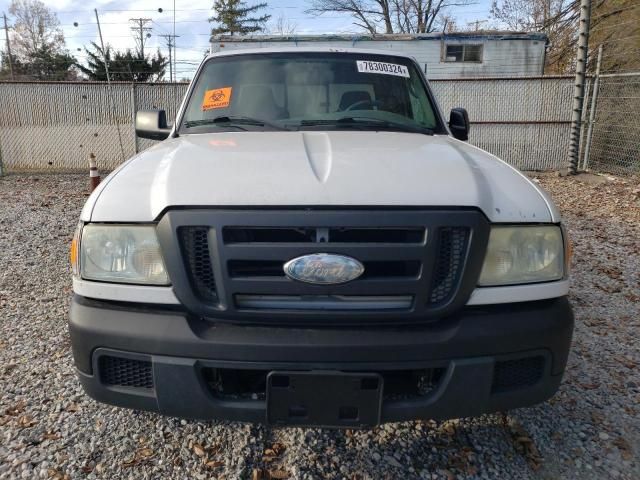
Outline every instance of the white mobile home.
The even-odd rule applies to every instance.
[[[413,56],[425,71],[428,78],[447,78],[499,76],[534,76],[543,74],[544,68],[547,37],[542,33],[523,33],[488,31],[466,33],[438,33],[411,35],[347,35],[285,36],[215,36],[211,38],[211,52],[218,52],[222,50],[262,48],[287,45],[292,47],[304,45],[309,46],[343,48],[355,47],[397,51]]]

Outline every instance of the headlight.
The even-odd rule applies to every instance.
[[[80,268],[82,279],[124,283],[164,285],[170,284],[168,278],[154,226],[146,225],[97,225],[89,224],[84,227],[80,243],[81,256],[80,261]]]
[[[564,249],[561,228],[557,226],[529,226],[507,227],[497,226],[492,228],[487,251],[479,282],[480,286],[486,286],[531,283],[550,281],[562,279],[564,275]]]

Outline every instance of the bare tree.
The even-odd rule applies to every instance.
[[[476,0],[310,0],[309,13],[320,15],[331,12],[344,13],[350,14],[354,19],[354,24],[372,34],[381,33],[427,33],[442,29],[445,25],[445,19],[448,9],[473,4]],[[449,23],[452,17],[448,16]]]
[[[455,32],[459,30],[456,21],[452,16],[446,14],[441,17],[440,21],[441,25],[441,31],[443,32],[450,33]]]
[[[520,31],[537,31],[546,33],[549,40],[547,55],[546,73],[571,73],[575,66],[575,50],[579,19],[579,0],[493,0],[490,16],[498,22],[497,27]],[[590,44],[591,58],[600,44],[605,44],[604,69],[627,70],[640,67],[637,52],[638,39],[640,34],[640,11],[637,7],[637,0],[593,0],[592,6]]]
[[[283,13],[280,13],[275,23],[271,29],[271,33],[275,35],[286,36],[295,34],[297,28],[297,24],[288,19]]]
[[[8,11],[14,18],[14,24],[11,41],[14,56],[21,60],[25,60],[43,50],[59,53],[64,52],[65,42],[58,17],[40,0],[13,0]]]
[[[511,30],[529,32],[543,32],[547,34],[548,40],[546,64],[546,73],[565,73],[570,70],[574,57],[574,47],[577,33],[579,10],[578,12],[579,0],[493,0],[490,12],[491,17],[498,22],[497,27]]]
[[[396,14],[396,24],[399,32],[404,33],[429,33],[434,31],[447,30],[453,22],[453,17],[447,13],[450,8],[467,6],[475,2],[471,0],[393,0],[393,9]]]
[[[307,12],[313,14],[320,15],[331,12],[336,13],[345,13],[351,15],[354,19],[354,24],[359,27],[372,34],[378,33],[379,28],[382,23],[385,27],[383,32],[388,33],[393,33],[393,29],[391,18],[390,4],[389,0],[311,0],[311,4]]]
[[[544,27],[545,21],[545,15],[549,15],[552,5],[558,10],[566,0],[493,0],[491,6],[490,15],[499,22],[503,28],[516,31],[525,31],[540,30]]]

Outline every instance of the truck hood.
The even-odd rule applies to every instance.
[[[332,132],[233,132],[185,135],[165,141],[135,156],[110,175],[90,197],[82,214],[82,220],[100,222],[146,222],[155,220],[166,208],[182,206],[260,206],[363,206],[478,207],[493,222],[559,222],[557,212],[544,193],[518,171],[484,151],[444,135],[432,136],[399,132],[370,132],[336,131]]]

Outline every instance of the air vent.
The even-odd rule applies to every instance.
[[[437,259],[433,276],[431,292],[429,298],[429,304],[440,304],[444,303],[452,297],[455,291],[461,277],[466,256],[469,234],[469,229],[462,227],[447,227],[439,229],[438,248]]]
[[[212,303],[217,301],[216,285],[211,260],[209,249],[208,233],[209,229],[203,226],[197,226],[193,227],[184,227],[180,228],[181,241],[186,265],[189,278],[195,293],[201,300]]]
[[[492,386],[492,393],[497,393],[525,387],[532,386],[539,382],[544,373],[545,361],[544,357],[540,356],[530,357],[496,362],[494,369],[494,374]]]
[[[101,380],[103,384],[113,386],[137,388],[150,389],[154,388],[152,369],[152,363],[148,361],[104,355],[99,358],[98,365]]]

